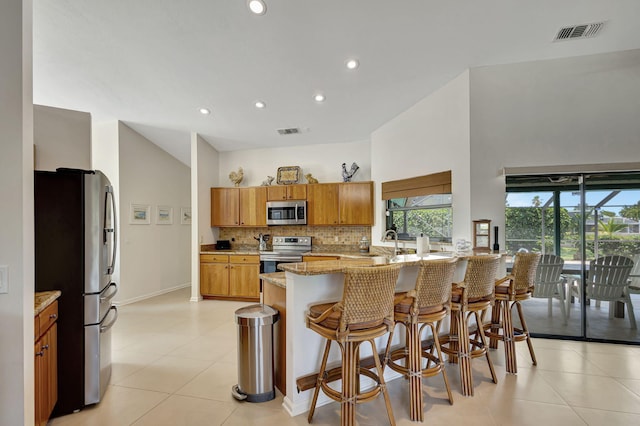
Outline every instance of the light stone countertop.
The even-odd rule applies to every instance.
[[[399,255],[394,257],[376,256],[372,257],[370,256],[355,258],[345,258],[338,260],[332,260],[311,262],[291,263],[283,263],[278,265],[278,269],[300,275],[319,275],[343,272],[345,268],[354,267],[379,266],[393,264],[401,264],[404,266],[411,266],[418,265],[423,260],[435,260],[452,258],[457,256],[442,254],[432,254],[421,257],[413,254],[411,255]]]
[[[53,291],[36,292],[34,295],[34,316],[36,316],[40,313],[50,305],[61,296],[61,291],[57,290]]]
[[[259,277],[264,281],[282,288],[286,288],[286,283],[285,272],[275,272],[273,273],[268,273],[260,274]]]

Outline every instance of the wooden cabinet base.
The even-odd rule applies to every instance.
[[[216,300],[240,301],[253,302],[257,302],[261,301],[259,297],[252,297],[230,296],[220,296],[202,295],[203,299]]]
[[[286,396],[286,289],[263,280],[263,299],[265,304],[271,306],[279,312],[280,316],[279,320],[276,324],[277,335],[276,358],[275,384],[282,394]]]

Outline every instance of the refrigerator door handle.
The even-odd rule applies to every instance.
[[[107,218],[106,215],[106,205],[105,208],[105,215],[104,220],[105,222],[103,227],[105,231],[105,235],[109,232],[113,232],[113,244],[110,263],[107,267],[107,274],[113,274],[115,266],[116,257],[117,249],[117,232],[116,211],[115,198],[114,194],[113,187],[109,185],[106,188],[106,196],[110,198],[112,207],[111,211],[112,217],[112,228],[107,228],[106,225]]]
[[[103,325],[101,323],[100,328],[100,333],[102,333],[108,331],[114,325],[117,320],[118,316],[118,310],[116,306],[111,306],[110,310],[112,310],[115,312],[115,316],[112,321],[107,324]],[[106,315],[105,318],[106,320]]]
[[[111,282],[103,292],[105,294],[101,294],[100,299],[100,303],[111,300],[116,294],[117,294],[118,290],[117,284],[115,282]],[[107,290],[111,288],[111,287],[115,288],[108,294],[106,294]]]

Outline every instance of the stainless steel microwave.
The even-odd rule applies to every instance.
[[[307,204],[305,200],[290,200],[288,201],[271,201],[266,203],[267,221],[267,225],[307,225],[307,212],[306,210]]]

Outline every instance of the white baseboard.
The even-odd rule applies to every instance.
[[[121,306],[137,302],[168,293],[181,289],[188,287],[191,287],[191,283],[190,282],[182,284],[176,286],[160,290],[150,293],[125,300],[116,300],[113,304],[117,306]]]

